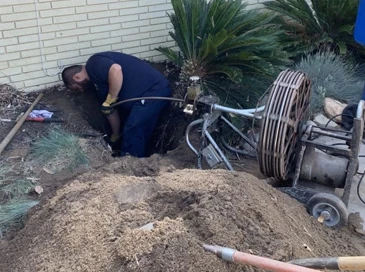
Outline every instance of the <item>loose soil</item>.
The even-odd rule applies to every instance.
[[[309,216],[302,205],[251,175],[244,173],[231,173],[224,170],[201,171],[197,170],[176,170],[168,161],[158,156],[143,160],[125,158],[116,162],[96,173],[89,173],[82,175],[57,192],[56,196],[46,202],[31,216],[24,229],[12,240],[2,243],[0,249],[0,271],[261,271],[245,266],[228,263],[203,250],[202,244],[214,244],[231,247],[243,251],[284,261],[288,261],[296,258],[365,255],[365,242],[346,229],[335,231],[324,227]],[[154,223],[154,230],[138,229],[149,223]]]

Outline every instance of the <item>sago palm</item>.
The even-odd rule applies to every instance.
[[[355,0],[276,0],[263,3],[269,10],[274,11],[277,16],[275,22],[286,34],[282,37],[282,41],[288,51],[294,54],[299,54],[303,52],[312,52],[317,50],[324,46],[331,45],[335,52],[343,54],[349,51],[356,51],[362,54],[365,52],[363,48],[356,43],[353,36],[354,27],[356,19],[359,1]]]
[[[205,85],[216,90],[221,90],[220,95],[227,95],[227,82],[238,84],[255,89],[262,90],[261,83],[267,88],[267,83],[275,77],[279,69],[283,69],[288,62],[286,54],[278,42],[281,31],[274,28],[271,24],[272,16],[265,13],[250,10],[246,10],[246,5],[239,0],[182,0],[171,0],[174,12],[169,15],[174,29],[170,34],[179,48],[179,52],[175,52],[168,48],[161,47],[157,49],[164,54],[171,60],[181,67],[181,80],[187,82],[190,76],[199,76]],[[229,93],[234,100],[244,97],[243,91],[247,95],[248,90],[237,89]]]

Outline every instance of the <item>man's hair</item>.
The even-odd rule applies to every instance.
[[[68,88],[72,85],[76,83],[73,79],[73,76],[78,73],[82,71],[82,65],[75,65],[68,67],[63,70],[62,73],[62,79],[64,83]]]

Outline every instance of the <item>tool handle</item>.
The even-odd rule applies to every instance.
[[[339,257],[338,259],[338,263],[339,269],[343,271],[346,270],[365,270],[365,256],[359,256],[357,257]]]
[[[320,258],[304,259],[294,260],[288,263],[305,267],[312,268],[321,269],[342,270],[340,271],[353,270],[365,270],[365,256],[360,256],[356,257],[349,257],[327,258]]]
[[[38,102],[40,101],[43,96],[43,93],[40,93],[35,100],[31,105],[24,115],[23,115],[19,121],[8,134],[5,138],[0,144],[0,156],[4,150],[10,142],[26,120],[29,114],[33,109]]]
[[[60,118],[52,118],[36,117],[29,117],[25,120],[35,122],[43,122],[47,123],[54,122],[64,122],[64,119]]]
[[[318,270],[314,270],[310,268],[303,267],[292,264],[287,263],[278,261],[263,257],[253,255],[237,251],[236,251],[233,256],[233,261],[239,263],[253,266],[270,271],[279,272],[319,272]]]

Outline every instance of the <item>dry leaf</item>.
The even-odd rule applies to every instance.
[[[43,167],[43,171],[44,171],[49,174],[53,175],[56,173],[54,172],[48,168],[47,167]]]
[[[30,182],[35,183],[41,180],[39,179],[41,178],[28,177],[25,179],[32,181]]]

